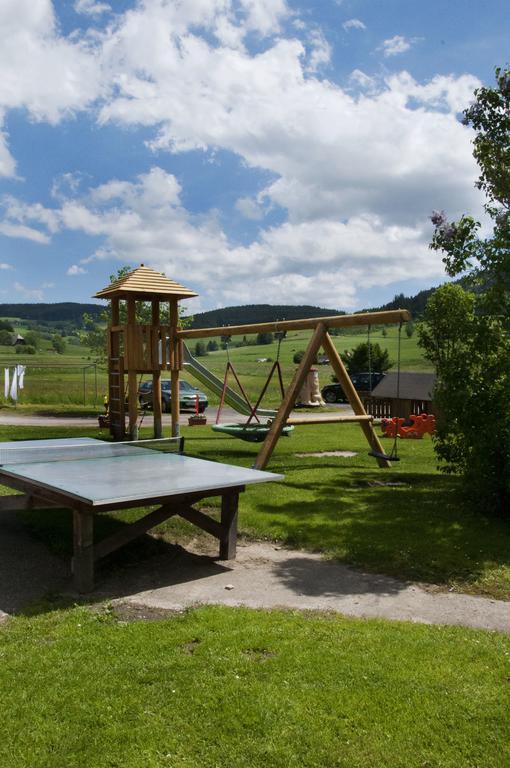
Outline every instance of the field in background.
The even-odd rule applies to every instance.
[[[102,407],[103,398],[107,390],[106,369],[100,365],[94,368],[89,349],[79,345],[79,339],[75,336],[64,337],[66,346],[63,354],[57,354],[51,348],[51,341],[43,338],[41,350],[34,355],[16,354],[14,347],[0,346],[0,369],[20,363],[27,366],[25,389],[20,394],[18,406],[43,406],[76,408],[85,407],[94,412]],[[235,347],[229,348],[229,355],[251,400],[255,401],[263,387],[271,366],[277,355],[277,342],[266,345]],[[285,387],[289,384],[296,367],[293,361],[294,353],[306,349],[311,331],[288,332],[281,345],[280,357]],[[403,329],[402,334],[401,357],[402,370],[415,371],[431,370],[430,365],[423,358],[417,343],[417,335],[408,338]],[[370,340],[389,350],[390,358],[396,365],[397,355],[397,327],[387,327],[385,337],[380,329],[373,329]],[[200,358],[200,362],[220,378],[223,378],[227,359],[227,351],[220,349]],[[367,339],[366,331],[345,333],[332,338],[339,352],[351,349]],[[264,404],[274,408],[281,402],[276,376],[266,395]],[[329,365],[319,366],[321,387],[331,381],[332,371]],[[186,367],[182,377],[203,389],[202,385],[196,381]],[[0,385],[0,404],[13,406],[12,402],[3,398],[3,387]],[[23,334],[27,329],[21,324],[16,324],[16,332]],[[208,392],[209,400],[212,405],[217,405],[217,398]],[[195,351],[196,339],[189,346],[191,353]],[[241,341],[243,337],[232,337],[232,343]],[[212,339],[207,338],[202,340],[206,344]],[[165,373],[163,378],[169,378],[169,373]],[[150,376],[139,377],[147,380]],[[257,362],[265,358],[267,362]]]
[[[252,401],[256,400],[270,371],[272,363],[277,357],[277,341],[267,345],[236,347],[229,348],[229,356],[239,374],[241,381]],[[280,356],[285,387],[289,384],[296,368],[293,359],[295,353],[306,348],[311,335],[311,331],[296,331],[288,333],[281,345]],[[408,339],[403,329],[401,344],[401,369],[405,371],[432,371],[430,364],[424,359],[417,343],[417,333]],[[371,341],[387,349],[394,366],[392,370],[396,370],[398,339],[398,328],[389,326],[384,337],[381,329],[371,331]],[[199,358],[199,361],[218,377],[223,378],[227,361],[227,352],[221,349]],[[352,349],[368,339],[366,331],[355,333],[345,333],[332,337],[336,348],[341,352]],[[267,406],[277,406],[280,401],[280,395],[276,377],[275,376],[264,401]],[[329,365],[318,365],[321,386],[330,383],[333,372]],[[185,369],[183,376],[193,382],[193,378]],[[232,343],[241,341],[243,336],[232,337]],[[190,352],[194,353],[196,339],[189,346]],[[207,345],[209,338],[203,338],[203,343]],[[257,362],[266,357],[269,362]],[[230,377],[231,384],[234,378]]]

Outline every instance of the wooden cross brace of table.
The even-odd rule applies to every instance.
[[[163,496],[157,499],[150,497],[145,501],[152,506],[159,505],[141,518],[102,540],[94,544],[94,517],[99,512],[83,502],[75,502],[53,490],[43,489],[26,480],[9,479],[8,486],[23,492],[19,495],[0,496],[0,511],[19,511],[33,509],[64,508],[71,509],[73,514],[73,552],[72,567],[74,586],[79,593],[86,593],[93,590],[95,563],[102,558],[175,515],[179,516],[215,537],[219,540],[219,559],[227,561],[236,557],[238,507],[239,494],[245,490],[245,485],[177,495]],[[205,498],[221,496],[221,509],[219,522],[192,506]],[[143,506],[144,500],[140,499],[130,503],[118,502],[101,506],[101,513]],[[7,484],[3,477],[2,483]]]

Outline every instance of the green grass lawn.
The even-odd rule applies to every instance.
[[[5,768],[267,768],[506,768],[510,763],[510,636],[458,627],[432,627],[410,623],[351,619],[329,614],[204,607],[182,613],[151,616],[108,605],[63,607],[57,596],[0,625],[0,767]],[[302,427],[278,445],[270,469],[286,473],[285,483],[251,487],[240,499],[240,528],[246,535],[280,540],[293,546],[317,550],[365,568],[498,597],[510,596],[510,524],[469,514],[463,504],[458,481],[437,474],[430,440],[401,443],[402,461],[389,471],[376,469],[356,426]],[[250,466],[258,448],[202,429],[184,428],[188,454]],[[35,532],[59,552],[70,552],[70,514],[56,510],[24,516]],[[95,435],[97,430],[0,427],[0,440]],[[360,451],[355,459],[295,457],[295,453],[338,449]],[[185,541],[196,529],[173,521],[161,529],[169,540]],[[137,513],[98,517],[100,536]],[[403,485],[369,485],[374,481],[395,482]]]
[[[95,611],[82,608],[17,619],[0,628],[0,763],[3,768],[156,768],[167,766],[174,768],[308,768],[425,768],[503,768],[510,763],[510,638],[496,633],[376,621],[350,620],[338,616],[205,607],[160,621],[127,621],[108,608]]]
[[[459,479],[438,474],[431,439],[400,441],[401,461],[388,470],[380,470],[369,456],[362,433],[355,424],[297,427],[291,437],[280,439],[268,469],[285,474],[285,482],[250,487],[240,498],[240,530],[244,535],[259,539],[279,540],[289,546],[323,553],[359,567],[405,579],[427,582],[445,588],[510,600],[510,521],[482,516],[469,511]],[[252,466],[258,447],[217,434],[206,428],[182,428],[186,439],[186,453],[207,459]],[[56,549],[69,554],[71,543],[70,515],[66,512],[48,511],[45,515],[35,512],[25,517],[39,534]],[[170,540],[185,543],[197,534],[197,530],[183,521],[170,520],[158,529]],[[47,430],[27,427],[0,428],[0,440],[48,435]],[[129,521],[141,513],[130,510],[112,517],[99,518],[98,535],[102,536],[121,520]],[[319,451],[352,450],[359,453],[355,458],[299,458],[294,454]],[[98,430],[68,429],[51,430],[51,436],[99,435]],[[399,485],[370,485],[383,482]],[[147,428],[141,436],[151,436]]]

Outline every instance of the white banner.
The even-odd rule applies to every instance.
[[[6,399],[9,397],[10,374],[9,368],[5,368],[4,371],[4,395]]]
[[[26,368],[26,366],[22,365],[17,365],[18,382],[18,386],[19,390],[25,389],[24,388],[24,379]]]
[[[17,401],[18,396],[17,383],[17,368],[15,367],[13,371],[12,378],[12,380],[10,390],[10,397],[15,401]]]

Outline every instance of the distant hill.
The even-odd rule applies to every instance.
[[[39,322],[71,321],[79,324],[84,313],[97,317],[103,311],[104,307],[96,304],[85,304],[69,302],[62,303],[26,303],[0,304],[0,317],[19,318]]]
[[[379,307],[367,309],[363,311],[387,311],[399,309],[406,309],[410,312],[415,320],[422,315],[428,300],[436,288],[425,289],[421,291],[414,296],[406,296],[402,293],[395,296],[393,300]]]
[[[229,325],[254,324],[314,317],[321,317],[346,314],[345,312],[308,305],[280,305],[256,304],[252,305],[226,307],[197,314],[194,315],[192,328],[208,328]]]
[[[254,304],[250,305],[226,307],[194,314],[192,328],[207,328],[228,325],[252,324],[315,317],[321,317],[347,314],[342,311],[309,305],[285,305]],[[102,305],[65,302],[64,303],[0,304],[0,317],[15,317],[36,322],[70,322],[80,325],[83,314],[88,314],[97,318],[104,309]],[[364,309],[360,311],[381,311],[397,309],[408,309],[415,320],[421,316],[428,300],[436,288],[434,287],[419,292],[414,296],[406,296],[402,293],[395,296],[393,300],[380,306]],[[462,279],[457,282],[467,287]]]
[[[430,297],[439,286],[436,286],[431,288],[420,291],[414,296],[406,296],[402,293],[396,295],[393,300],[379,307],[363,310],[366,311],[379,311],[401,309],[406,309],[411,312],[413,319],[418,319],[423,313]],[[462,277],[453,282],[468,291],[476,293],[482,293],[486,287],[482,284],[473,285],[472,281],[467,277]]]

